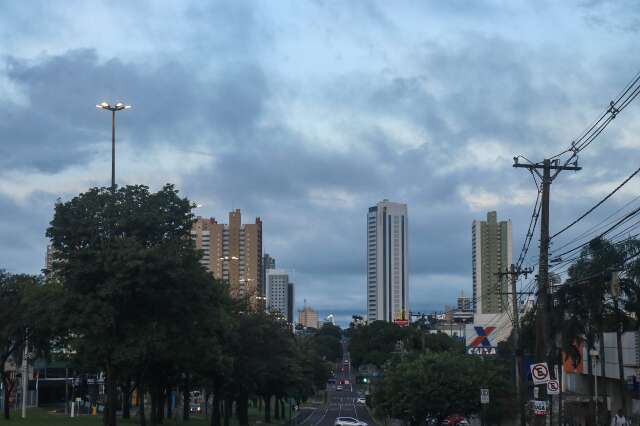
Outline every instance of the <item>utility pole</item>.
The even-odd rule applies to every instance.
[[[29,342],[28,335],[29,333],[27,328],[25,331],[25,338],[23,355],[22,360],[22,408],[21,412],[22,418],[26,418],[26,408],[27,402],[28,382],[28,348]]]
[[[510,291],[511,299],[514,329],[513,327],[515,362],[515,374],[516,378],[515,382],[520,416],[520,422],[521,426],[526,426],[526,414],[524,408],[524,403],[522,383],[523,382],[522,371],[522,351],[519,347],[520,343],[520,330],[519,321],[518,298],[518,294],[516,286],[517,280],[520,275],[524,275],[526,277],[533,272],[533,268],[527,268],[523,269],[515,264],[511,264],[509,268],[504,272],[497,273],[498,276],[508,276],[510,280]]]
[[[528,164],[520,164],[516,156],[513,168],[525,168],[537,174],[541,181],[541,209],[540,244],[538,275],[538,294],[536,310],[536,334],[535,357],[536,362],[547,362],[551,361],[547,351],[549,338],[548,329],[550,302],[548,268],[549,246],[550,239],[549,224],[550,189],[551,184],[557,175],[564,170],[582,170],[576,165],[561,165],[558,159],[553,160],[545,159],[542,163]],[[546,422],[546,417],[536,415],[535,424],[541,426]],[[541,391],[546,395],[546,387]],[[552,176],[551,170],[556,171]]]
[[[619,382],[621,395],[621,401],[623,413],[626,417],[627,414],[626,405],[626,399],[625,397],[626,391],[622,347],[622,334],[624,331],[624,326],[622,313],[619,305],[620,289],[620,284],[618,274],[615,270],[611,275],[611,291],[614,301],[614,306],[617,318],[616,331],[616,338],[617,350]]]

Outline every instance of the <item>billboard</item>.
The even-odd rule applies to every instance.
[[[467,353],[473,355],[495,355],[497,352],[497,327],[493,326],[482,326],[474,324],[467,324],[465,331],[465,340]]]

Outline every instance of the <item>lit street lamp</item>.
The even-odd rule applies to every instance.
[[[111,187],[114,191],[116,187],[115,180],[115,114],[117,111],[129,109],[132,107],[123,103],[119,102],[113,105],[112,105],[104,101],[97,105],[96,104],[96,108],[101,109],[108,110],[112,112],[112,166]]]

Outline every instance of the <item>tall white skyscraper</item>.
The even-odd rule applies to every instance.
[[[409,319],[409,283],[408,260],[408,225],[407,204],[390,202],[386,199],[369,209],[367,217],[367,316],[369,321],[378,320],[391,321],[405,319]]]

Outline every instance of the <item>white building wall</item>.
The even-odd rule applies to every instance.
[[[287,270],[281,269],[268,269],[266,272],[267,287],[266,288],[266,302],[267,310],[272,313],[279,313],[286,317],[288,310],[288,293],[289,275]]]

